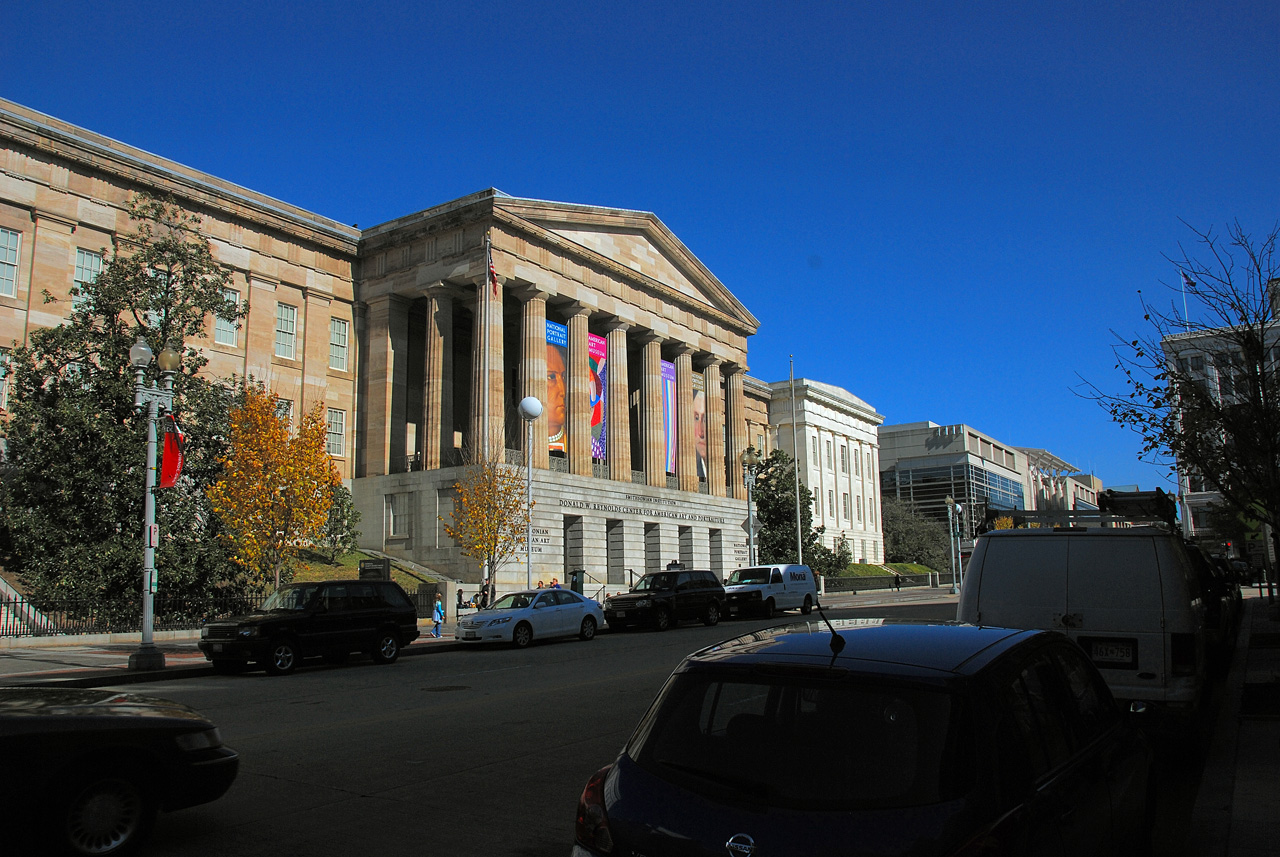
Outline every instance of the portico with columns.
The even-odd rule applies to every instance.
[[[748,444],[748,420],[761,421],[766,402],[748,402],[744,389],[747,338],[759,327],[756,319],[652,213],[508,197],[489,190],[363,231],[358,330],[363,366],[357,448],[362,450],[351,491],[362,517],[362,545],[409,559],[467,583],[480,583],[480,566],[461,554],[444,531],[466,460],[481,449],[524,468],[528,435],[515,406],[526,395],[543,401],[544,413],[533,422],[534,580],[566,579],[571,571],[585,570],[587,591],[620,586],[673,560],[725,574],[746,561],[746,499],[737,458]],[[524,584],[524,552],[496,573],[499,590]],[[694,422],[695,372],[706,397],[700,437]],[[568,338],[563,353],[548,346],[551,324]],[[563,417],[553,412],[547,395],[563,384]],[[552,446],[552,418],[562,420],[563,442]],[[674,387],[664,387],[663,363],[674,364]]]

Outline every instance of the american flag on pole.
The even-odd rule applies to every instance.
[[[491,243],[487,234],[486,237],[486,253],[488,269],[488,276],[492,286],[492,293],[495,298],[499,293],[498,279],[492,258]]]
[[[1182,276],[1183,282],[1185,287],[1195,288],[1197,284],[1188,274],[1188,273],[1182,270]]]

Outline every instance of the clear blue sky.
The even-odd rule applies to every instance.
[[[1072,392],[1078,375],[1119,392],[1109,348],[1112,328],[1126,334],[1142,329],[1137,290],[1150,294],[1177,277],[1165,258],[1191,236],[1179,218],[1205,228],[1237,219],[1256,233],[1270,231],[1280,215],[1280,2],[1008,2],[1004,3],[610,2],[170,2],[12,3],[0,34],[0,96],[338,220],[367,227],[492,186],[516,196],[654,211],[762,322],[749,344],[750,372],[763,380],[784,380],[793,353],[797,374],[846,387],[893,421],[965,422],[1009,444],[1045,448],[1114,484],[1165,485],[1163,470],[1137,462],[1138,440]]]

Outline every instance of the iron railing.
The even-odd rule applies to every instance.
[[[72,635],[141,632],[141,598],[135,596],[111,601],[32,599],[22,596],[0,595],[0,637]],[[206,621],[250,612],[262,604],[266,595],[250,595],[215,598],[191,598],[156,596],[154,603],[154,631],[194,630],[201,627]]]

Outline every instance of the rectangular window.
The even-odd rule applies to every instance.
[[[219,317],[215,318],[214,337],[215,343],[234,347],[238,345],[238,324],[236,320]],[[223,297],[227,300],[239,304],[240,294],[237,290],[229,289],[223,289]]]
[[[818,438],[815,436],[811,438],[812,442],[812,456],[813,462],[812,466],[816,468],[821,466],[820,465]]]
[[[860,458],[858,455],[856,450],[852,451],[852,456],[854,461],[855,475],[861,476]]]
[[[847,445],[841,445],[840,452],[841,472],[845,474],[849,474],[848,457],[848,449]]]
[[[20,233],[9,229],[0,228],[0,296],[16,297],[17,268],[18,264]]]
[[[842,518],[846,520],[851,520],[849,494],[845,491],[842,495]]]
[[[826,440],[826,464],[828,471],[834,471],[833,458],[833,448],[831,440]]]
[[[287,422],[291,422],[292,410],[292,400],[280,398],[275,398],[275,414],[278,419]]]
[[[82,292],[85,287],[95,281],[100,273],[103,256],[99,253],[77,248],[74,278],[74,285],[77,292]],[[85,300],[84,294],[73,294],[72,301],[72,309],[79,308]]]
[[[821,516],[821,512],[820,495],[816,493],[813,495],[814,509],[814,514],[817,518]]]
[[[277,303],[275,339],[275,356],[288,359],[295,359],[296,321],[296,308],[287,304]]]
[[[388,535],[392,537],[399,537],[408,535],[408,494],[403,494],[386,495],[387,511]]]
[[[348,321],[331,317],[330,336],[329,367],[339,371],[346,371],[348,367]]]
[[[835,508],[834,497],[834,491],[830,489],[828,491],[828,508],[829,512],[834,512]]]
[[[345,411],[329,408],[327,412],[327,423],[328,427],[327,440],[327,451],[331,456],[343,457],[345,453]]]
[[[876,524],[875,504],[874,497],[868,499],[867,504],[868,521],[871,526],[875,526]]]
[[[860,523],[863,519],[862,506],[862,499],[860,496],[856,498],[856,503],[857,519]]]
[[[866,454],[866,470],[868,477],[874,474],[872,459],[872,453],[868,450]]]

